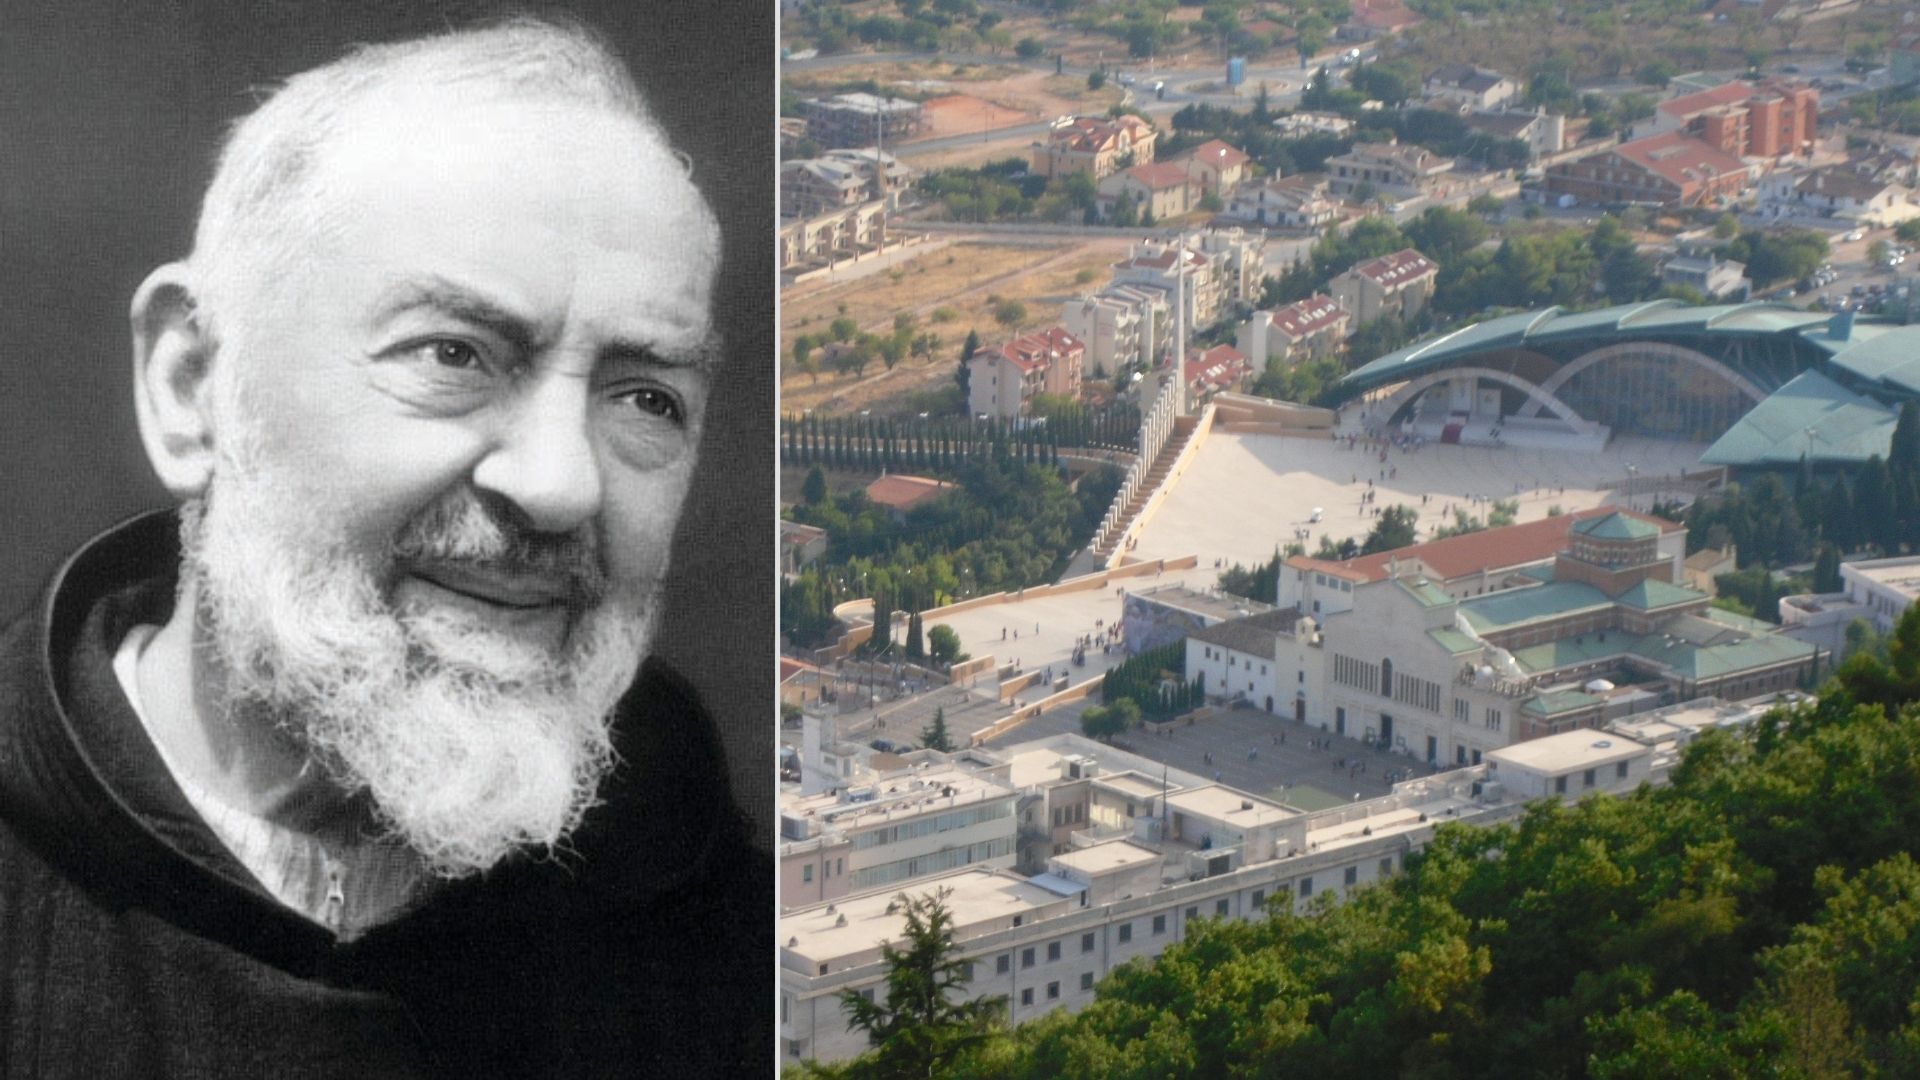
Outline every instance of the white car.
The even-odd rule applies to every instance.
[[[1864,233],[1859,230],[1853,230],[1844,235],[1843,241],[1848,242],[1855,242],[1863,239]]]

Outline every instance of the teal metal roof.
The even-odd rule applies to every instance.
[[[1679,604],[1707,600],[1706,595],[1695,590],[1665,582],[1650,579],[1642,581],[1615,598],[1617,603],[1643,611],[1653,611]]]
[[[1705,646],[1696,646],[1682,639],[1666,638],[1658,634],[1649,634],[1632,648],[1632,652],[1694,679],[1706,679],[1775,665],[1785,662],[1807,662],[1815,655],[1816,646],[1777,634],[1763,634],[1724,644]]]
[[[1543,693],[1531,698],[1522,706],[1522,710],[1544,716],[1552,716],[1578,710],[1599,706],[1603,701],[1595,696],[1578,690],[1563,690]]]
[[[1452,627],[1446,627],[1428,631],[1428,636],[1452,655],[1459,655],[1478,651],[1482,646],[1468,635]]]
[[[1504,629],[1541,619],[1566,615],[1589,609],[1610,607],[1612,602],[1595,587],[1578,582],[1556,582],[1539,586],[1513,589],[1461,602],[1461,609],[1473,629],[1482,633]]]
[[[1797,348],[1802,346],[1802,332],[1825,323],[1827,316],[1769,302],[1691,307],[1672,299],[1608,307],[1580,313],[1566,313],[1555,307],[1498,316],[1383,355],[1351,372],[1336,384],[1345,395],[1414,377],[1489,352],[1589,339],[1594,346],[1656,334],[1711,334],[1761,336],[1789,335]]]
[[[1878,334],[1860,334],[1861,327],[1855,326],[1855,335],[1832,356],[1831,363],[1864,379],[1884,384],[1890,388],[1908,393],[1920,393],[1920,325],[1883,328]]]
[[[1808,370],[1799,375],[1750,410],[1702,454],[1702,463],[1728,466],[1795,465],[1803,456],[1813,463],[1858,463],[1875,454],[1887,456],[1898,412],[1845,387],[1817,371]],[[1920,338],[1909,344],[1920,350]]]
[[[1537,674],[1595,662],[1620,655],[1628,650],[1638,639],[1632,635],[1619,633],[1590,633],[1512,651],[1515,659],[1528,674]]]
[[[1423,578],[1417,579],[1401,579],[1397,581],[1398,585],[1424,607],[1429,608],[1441,606],[1455,602],[1452,596]]]
[[[1645,539],[1659,536],[1661,530],[1654,524],[1617,512],[1578,521],[1573,527],[1573,531],[1593,538],[1621,540]]]

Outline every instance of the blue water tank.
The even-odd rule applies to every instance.
[[[1229,58],[1227,69],[1227,82],[1229,86],[1239,86],[1244,82],[1245,74],[1245,58],[1241,57]]]

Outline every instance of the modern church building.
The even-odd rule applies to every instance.
[[[1349,373],[1336,387],[1342,405],[1362,408],[1376,427],[1415,431],[1442,441],[1600,449],[1612,435],[1639,435],[1710,443],[1702,463],[1739,468],[1853,464],[1887,453],[1901,402],[1920,397],[1920,326],[1845,312],[1830,315],[1764,302],[1702,307],[1660,300],[1576,313],[1551,308],[1496,317],[1387,354]]]

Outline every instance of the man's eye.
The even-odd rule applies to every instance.
[[[639,411],[678,423],[684,419],[684,411],[679,401],[673,394],[656,387],[643,387],[622,393],[617,399],[632,405]]]
[[[463,370],[478,369],[484,366],[483,359],[478,349],[466,342],[454,339],[439,339],[425,344],[423,348],[434,362],[441,366]]]

